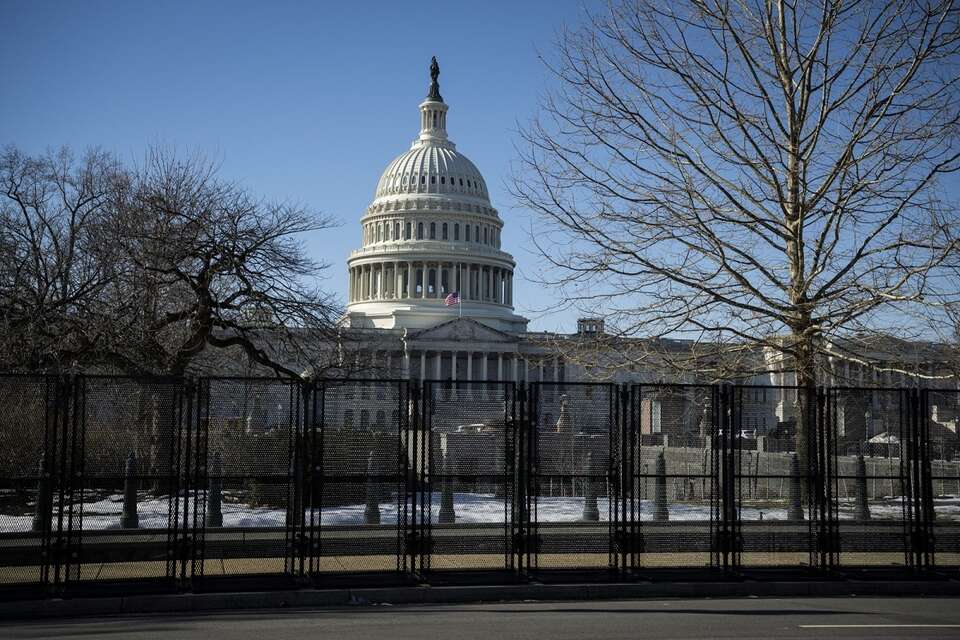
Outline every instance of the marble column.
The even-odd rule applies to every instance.
[[[511,357],[512,361],[512,374],[513,382],[519,382],[518,375],[518,354],[514,353]]]
[[[426,365],[426,352],[421,350],[420,355],[420,378],[421,384],[425,380]]]
[[[503,379],[503,354],[498,352],[497,357],[497,381],[502,383]]]
[[[472,369],[473,359],[473,355],[471,351],[466,351],[467,373],[467,381],[472,381],[473,379]]]
[[[405,298],[414,298],[414,273],[413,262],[406,262],[407,269],[406,274],[407,287],[406,294]]]
[[[435,379],[440,380],[442,375],[442,352],[437,350],[435,357]]]
[[[427,279],[428,275],[427,264],[426,262],[422,262],[421,285],[422,289],[421,293],[420,298],[427,298]]]
[[[488,352],[481,352],[481,380],[485,382],[488,380]]]
[[[454,383],[457,379],[457,351],[451,351],[451,378]]]

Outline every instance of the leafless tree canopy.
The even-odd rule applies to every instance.
[[[68,150],[33,158],[8,148],[0,161],[4,191],[0,247],[0,338],[3,342],[1,367],[37,370],[95,366],[122,372],[185,374],[211,361],[210,354],[223,350],[280,374],[297,375],[293,363],[314,365],[321,352],[311,348],[329,337],[338,314],[337,305],[315,285],[325,266],[307,257],[300,242],[303,234],[329,227],[331,220],[296,206],[263,202],[238,185],[221,180],[208,162],[153,150],[140,168],[123,167],[107,154],[92,151],[77,162]]]
[[[896,331],[903,313],[956,286],[956,279],[937,277],[955,243],[943,231],[957,227],[957,212],[943,187],[960,169],[958,138],[960,11],[952,2],[665,2],[640,0],[615,5],[580,30],[562,34],[553,66],[558,88],[544,100],[540,116],[525,130],[514,188],[519,201],[539,214],[536,242],[551,265],[543,279],[561,288],[567,299],[603,308],[623,332],[687,337],[719,344],[772,346],[796,366],[799,384],[815,383],[818,351],[831,338],[869,330]]]

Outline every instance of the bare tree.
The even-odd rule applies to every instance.
[[[926,304],[932,279],[956,244],[941,231],[957,224],[957,209],[944,205],[941,178],[958,171],[960,10],[951,2],[733,2],[722,0],[673,3],[638,0],[617,4],[579,30],[561,34],[556,62],[550,66],[558,86],[543,102],[541,114],[524,131],[513,189],[519,201],[538,215],[534,241],[549,264],[542,279],[560,289],[565,300],[602,310],[621,333],[686,338],[705,349],[715,365],[727,362],[736,370],[761,350],[776,354],[802,387],[816,385],[827,345],[846,344],[837,338],[877,329],[908,335],[914,321],[905,311]],[[685,363],[698,367],[698,349]]]
[[[301,243],[303,235],[330,227],[332,219],[289,204],[264,202],[237,185],[218,178],[212,165],[198,158],[182,159],[165,152],[154,150],[132,180],[132,187],[118,206],[117,224],[128,269],[116,295],[135,295],[140,333],[130,344],[143,358],[148,368],[179,375],[202,363],[198,356],[209,350],[228,350],[241,353],[252,362],[278,374],[299,376],[307,366],[323,369],[331,351],[320,347],[332,338],[339,310],[335,300],[316,285],[325,266],[307,256]]]
[[[0,174],[4,197],[0,203],[0,368],[61,370],[81,361],[103,356],[111,350],[109,337],[110,317],[122,311],[118,308],[107,311],[98,302],[116,277],[117,250],[105,235],[115,194],[125,186],[126,176],[112,157],[95,149],[77,160],[68,148],[31,158],[11,146],[0,157]]]
[[[332,220],[298,206],[257,200],[246,189],[218,178],[214,166],[196,158],[180,159],[167,152],[152,151],[141,169],[127,169],[107,154],[92,151],[77,162],[68,150],[31,159],[15,149],[6,150],[1,167],[6,196],[0,209],[0,315],[1,367],[34,370],[96,367],[116,372],[178,375],[205,370],[238,370],[233,361],[243,359],[262,372],[298,376],[308,367],[319,374],[336,356],[329,344],[339,312],[338,304],[317,286],[325,266],[308,257],[301,243],[302,234],[323,230]]]

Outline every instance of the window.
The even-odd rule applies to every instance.
[[[396,222],[395,224],[394,231],[394,239],[399,241],[400,237],[400,231],[401,227],[400,222]]]
[[[484,244],[488,244],[488,230],[485,226],[483,232],[483,240]]]
[[[426,176],[425,175],[421,175],[421,181],[420,179],[421,184],[425,184],[426,180]]]
[[[441,184],[445,184],[445,177],[443,176],[441,176]]]
[[[436,183],[436,177],[437,176],[433,175],[431,177],[431,183],[434,184]]]
[[[444,240],[448,240],[448,224],[443,222],[442,227],[442,239]]]
[[[471,226],[469,225],[465,225],[465,241],[469,242],[470,241],[471,231]]]
[[[432,222],[430,224],[430,236],[429,236],[431,240],[435,240],[436,238],[436,223]]]
[[[479,226],[475,226],[475,242],[478,243],[480,242],[480,228]]]
[[[459,240],[459,230],[460,228],[458,223],[454,224],[454,240],[457,241]]]
[[[404,239],[409,240],[411,237],[411,223],[407,222],[405,226],[405,232]]]
[[[424,227],[423,223],[418,223],[417,232],[417,238],[418,240],[422,240],[424,235]]]

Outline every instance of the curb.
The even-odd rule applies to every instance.
[[[373,606],[383,604],[446,604],[533,600],[556,601],[610,600],[617,599],[818,596],[909,596],[960,597],[960,581],[900,581],[692,582],[646,583],[487,585],[479,586],[406,587],[218,593],[143,595],[112,597],[32,600],[0,603],[0,620],[12,620],[129,614],[183,613],[309,607]]]

